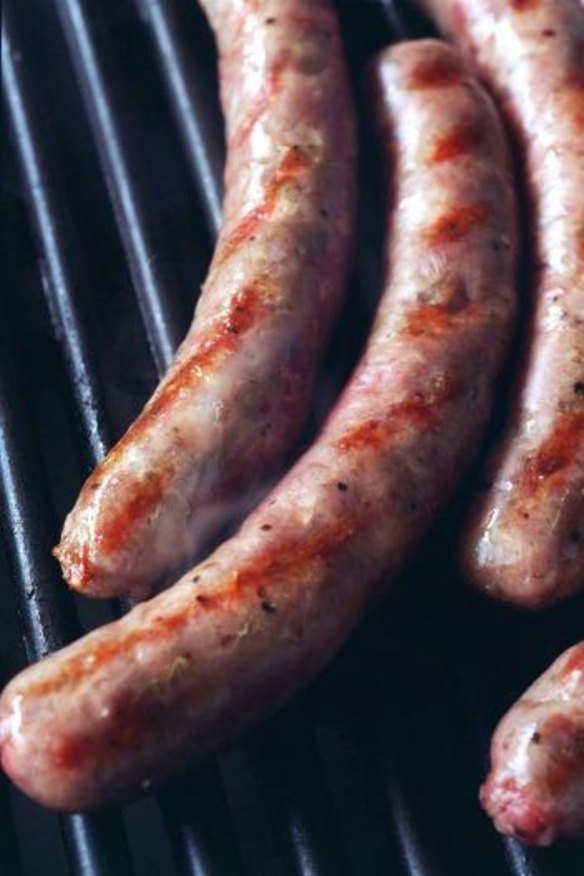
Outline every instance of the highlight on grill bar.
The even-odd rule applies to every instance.
[[[185,330],[219,222],[222,147],[211,34],[193,0],[106,0],[98,5],[82,0],[6,0],[3,34],[4,93],[11,138],[4,165],[3,196],[10,229],[1,342],[1,457],[3,546],[0,565],[6,585],[0,594],[2,683],[25,662],[20,636],[31,661],[121,610],[81,600],[66,591],[50,554],[60,524],[86,472],[134,417]],[[59,818],[42,810],[1,779],[2,872],[33,874],[293,874],[509,874],[571,876],[584,860],[582,842],[563,842],[548,850],[527,850],[496,835],[476,802],[490,728],[506,706],[581,630],[582,598],[541,616],[524,616],[464,592],[456,582],[449,551],[450,520],[444,520],[431,535],[387,604],[361,627],[336,663],[288,708],[212,763],[181,779],[157,796],[117,811]],[[426,24],[401,1],[341,0],[337,4],[358,96],[363,62],[388,41],[425,32]],[[316,419],[354,359],[372,307],[365,300],[376,272],[367,233],[362,235],[353,279],[332,348],[344,352],[342,364],[329,355],[321,378],[325,400],[316,400]],[[362,137],[362,212],[371,227],[371,151],[366,134]]]
[[[137,0],[138,9],[150,33],[161,75],[164,79],[176,125],[181,134],[184,149],[198,187],[198,191],[210,230],[216,236],[221,222],[221,201],[223,189],[222,172],[224,157],[224,146],[221,128],[216,78],[209,73],[213,60],[211,36],[209,32],[205,41],[199,39],[196,54],[192,50],[192,41],[188,36],[196,26],[205,29],[205,23],[192,21],[197,12],[196,5],[181,4],[183,8],[163,0]],[[204,18],[199,10],[199,18]]]

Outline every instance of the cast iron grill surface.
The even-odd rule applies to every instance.
[[[2,685],[15,671],[127,608],[79,599],[65,589],[50,550],[84,477],[136,415],[185,332],[220,222],[223,145],[212,36],[194,0],[7,0],[3,24],[3,83],[9,139],[3,140],[3,196],[7,246],[0,326],[0,475],[3,486],[0,609]],[[540,615],[523,615],[466,593],[452,568],[452,541],[463,500],[435,528],[382,608],[365,621],[333,665],[286,709],[210,764],[187,774],[157,795],[116,811],[59,817],[35,805],[0,777],[0,873],[109,875],[151,874],[335,876],[339,874],[572,876],[584,867],[584,843],[563,841],[550,850],[527,851],[497,836],[475,802],[491,728],[506,706],[561,649],[582,636],[582,598]],[[431,32],[404,4],[376,0],[340,0],[338,7],[362,119],[360,241],[346,305],[323,366],[309,426],[295,453],[305,445],[353,364],[364,339],[378,289],[382,227],[375,160],[364,111],[362,71],[370,55],[390,41]]]

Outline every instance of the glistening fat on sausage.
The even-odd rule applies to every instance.
[[[504,136],[492,104],[453,49],[434,40],[392,47],[374,66],[374,84],[383,151],[390,165],[393,197],[389,213],[386,285],[369,342],[361,360],[316,442],[229,541],[166,592],[132,610],[128,615],[25,671],[6,688],[0,701],[2,764],[13,780],[38,801],[58,809],[85,809],[136,794],[222,746],[288,699],[333,657],[367,608],[381,596],[464,471],[488,414],[514,319],[516,242],[514,194]]]
[[[60,545],[54,550],[70,586],[88,595],[145,597],[162,578],[187,563],[223,527],[285,455],[302,428],[309,404],[315,370],[343,293],[351,250],[354,220],[356,139],[352,104],[335,13],[327,0],[202,0],[218,39],[222,101],[227,129],[226,193],[223,226],[190,330],[166,376],[134,424],[88,480],[65,523]]]
[[[464,548],[464,565],[470,580],[489,593],[526,607],[540,607],[584,588],[584,4],[577,0],[417,0],[435,19],[439,27],[463,48],[497,98],[521,149],[532,218],[531,243],[535,261],[529,324],[523,335],[524,353],[508,426],[486,474],[487,488],[478,498]]]
[[[547,846],[560,835],[584,834],[584,641],[564,652],[512,707],[498,725],[491,745],[491,771],[481,790],[481,802],[500,832],[528,843]]]

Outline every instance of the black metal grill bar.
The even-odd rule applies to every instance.
[[[13,563],[18,573],[20,609],[29,660],[36,660],[61,647],[82,633],[75,619],[73,604],[61,582],[57,580],[55,562],[51,559],[52,533],[46,513],[48,504],[35,486],[43,481],[37,460],[37,451],[28,434],[22,410],[22,402],[15,389],[13,379],[8,383],[7,374],[14,374],[15,364],[4,352],[1,379],[2,399],[2,440],[0,460],[6,523],[5,528]],[[4,341],[6,347],[9,342],[7,336]]]
[[[0,822],[2,826],[0,833],[0,860],[6,872],[15,876],[21,876],[22,872],[22,866],[16,841],[14,822],[8,799],[8,792],[7,781],[3,775],[0,775]]]
[[[394,827],[402,857],[408,872],[414,876],[440,876],[442,869],[440,863],[434,860],[431,852],[425,847],[420,831],[420,825],[411,810],[408,798],[408,786],[409,776],[404,775],[403,767],[397,759],[398,752],[391,751],[386,739],[382,749],[382,761],[384,772],[385,798],[389,817]]]
[[[56,323],[58,336],[69,353],[68,362],[93,465],[102,458],[110,443],[106,433],[104,408],[94,376],[95,372],[78,309],[78,291],[83,288],[82,268],[64,193],[58,184],[58,169],[47,159],[52,153],[46,121],[37,117],[44,102],[29,77],[33,66],[24,41],[18,39],[12,21],[6,18],[3,37],[6,41],[6,86],[8,108],[30,209],[36,228],[45,271],[45,291]],[[203,876],[211,872],[208,861],[220,861],[223,874],[238,873],[234,843],[224,843],[229,832],[227,810],[215,768],[208,766],[201,784],[196,777],[182,792],[185,813],[175,801],[164,815],[181,872]],[[28,640],[34,641],[34,649],[30,655],[32,660],[81,635],[81,628],[72,620],[66,636],[55,635],[55,625],[68,609],[73,610],[69,600],[63,605],[55,601],[65,589],[61,581],[52,586],[47,596],[56,598],[47,603],[44,582],[36,565],[28,577],[28,587],[35,587],[40,600],[29,602],[24,618],[29,627]],[[93,855],[98,863],[100,844],[93,840],[80,822],[75,833],[67,832],[66,836],[71,858],[86,867],[82,872],[100,873],[99,867],[87,870]],[[23,524],[15,530],[23,539],[17,543],[23,557],[31,544],[37,549],[39,563],[44,555],[50,564],[54,581],[55,569],[50,557],[51,539],[46,532],[33,532],[25,521],[32,518],[32,507],[27,507],[19,517]],[[189,797],[214,800],[212,811],[198,807],[199,821],[195,824],[190,820],[195,807]],[[8,518],[14,521],[17,510],[10,501],[14,494],[7,488]],[[10,471],[16,470],[15,460],[7,449],[5,458],[12,461]],[[43,616],[33,617],[36,608],[42,608]],[[42,516],[39,525],[47,520]]]
[[[237,872],[231,845],[221,836],[221,845],[216,841],[214,850],[205,845],[205,832],[202,826],[206,823],[212,834],[213,826],[209,824],[208,808],[194,805],[192,798],[197,797],[205,801],[214,800],[213,817],[216,821],[221,810],[218,788],[212,788],[212,768],[206,768],[205,787],[190,788],[190,792],[183,788],[182,799],[190,812],[197,811],[197,820],[180,818],[180,808],[177,804],[178,794],[165,795],[166,805],[166,819],[171,837],[177,848],[177,857],[183,869],[189,861],[193,872],[200,873],[209,872],[204,869],[212,859],[216,868],[221,860],[221,873]],[[319,855],[317,845],[310,853],[310,844],[306,829],[302,829],[298,815],[293,829],[297,836],[298,859],[318,860]],[[69,252],[66,243],[58,249],[60,259],[52,260],[49,264],[56,268],[57,278],[72,276],[67,256]],[[65,201],[62,191],[58,197],[53,196],[51,203],[53,216],[62,219]],[[36,125],[36,154],[47,154],[46,143],[39,148],[42,137],[42,126]],[[53,245],[53,238],[45,233],[45,226],[37,222],[41,230],[40,240],[44,250]],[[63,294],[70,308],[72,301],[72,286],[65,283],[58,286],[59,291]],[[26,122],[31,122],[26,113],[41,103],[38,97],[31,105],[25,104],[21,111]],[[91,419],[95,412],[95,405],[82,408],[83,417]],[[33,161],[32,173],[27,178],[36,181],[39,175]],[[48,292],[57,285],[51,275]],[[44,181],[51,179],[45,168]],[[36,199],[30,198],[34,209],[37,204]],[[309,872],[301,865],[299,872]],[[49,191],[55,195],[49,183]],[[321,813],[321,822],[326,821]],[[218,838],[216,825],[215,832]]]
[[[185,876],[238,876],[242,873],[239,852],[223,787],[216,764],[210,762],[177,782],[159,795],[159,801],[162,815],[172,846],[178,873]]]
[[[508,863],[511,870],[518,876],[543,876],[543,870],[533,861],[533,853],[520,845],[517,841],[507,838],[502,840],[505,850]],[[553,876],[552,870],[549,870],[549,876]]]
[[[80,295],[86,284],[78,257],[79,247],[71,217],[67,214],[55,167],[48,167],[54,151],[45,119],[39,119],[44,104],[35,94],[31,76],[31,57],[19,35],[11,4],[7,2],[4,16],[2,37],[3,85],[9,121],[27,193],[30,213],[43,256],[40,265],[45,277],[44,288],[59,340],[66,355],[78,406],[81,412],[85,435],[94,459],[102,458],[110,444],[102,397],[90,348],[86,337],[80,305]]]
[[[334,812],[313,737],[313,730],[293,709],[288,711],[282,720],[278,717],[265,728],[259,730],[246,746],[244,751],[248,766],[269,810],[269,814],[279,854],[289,870],[302,876],[343,876],[347,875],[344,838]]]
[[[411,33],[403,16],[402,12],[398,9],[398,5],[395,0],[377,0],[384,14],[395,39],[400,40],[404,40],[411,37]]]
[[[224,147],[221,123],[216,103],[217,96],[205,87],[209,82],[209,69],[202,70],[198,52],[193,51],[194,35],[187,32],[174,0],[136,0],[138,8],[149,29],[161,74],[167,90],[177,127],[181,133],[184,146],[212,234],[216,237],[220,228],[222,211],[222,175],[224,159]]]
[[[217,843],[214,850],[205,847],[203,824],[206,820],[208,828],[209,817],[203,817],[209,810],[198,807],[198,817],[195,823],[191,818],[186,821],[179,817],[180,809],[176,804],[175,795],[164,795],[167,802],[167,812],[166,820],[168,824],[171,838],[177,846],[177,858],[184,867],[188,860],[196,873],[203,873],[212,859],[216,867],[222,858],[221,873],[235,872],[235,864],[227,864],[228,857],[233,859],[232,846],[223,842],[221,846]],[[218,801],[220,796],[217,792],[211,793],[211,770],[209,767],[206,777],[205,788],[197,787],[195,795],[192,788],[190,796],[200,797],[205,800],[214,799],[214,816],[216,820],[221,810]],[[305,835],[299,838],[297,845],[299,856],[306,855],[310,845]],[[62,215],[64,200],[62,196],[54,199],[52,204],[54,215]],[[57,265],[59,275],[67,272],[67,259],[64,258],[65,266]],[[94,408],[84,409],[83,413],[91,418]],[[316,847],[312,854],[312,859],[319,857]],[[189,795],[183,792],[183,799],[188,802]],[[194,807],[191,801],[190,806],[191,813]],[[304,866],[299,872],[305,872]],[[42,153],[47,150],[43,146]],[[65,286],[65,294],[69,291]],[[172,813],[172,818],[168,813]]]
[[[490,739],[487,730],[489,723],[487,712],[481,699],[480,686],[475,673],[464,661],[458,661],[453,668],[453,673],[458,679],[464,700],[463,707],[470,721],[470,725],[475,741],[482,752],[488,752]],[[516,876],[547,876],[547,869],[543,870],[534,859],[534,853],[524,847],[514,839],[500,837],[506,862],[510,871]],[[549,871],[549,876],[554,875]]]
[[[16,385],[17,365],[11,356],[7,325],[2,322],[0,374],[0,479],[4,496],[3,526],[18,586],[17,591],[18,604],[25,635],[25,643],[30,660],[37,660],[81,634],[71,597],[64,588],[51,554],[53,532],[50,506],[43,487],[44,478],[38,464],[39,457],[21,393]],[[125,876],[134,872],[119,813],[65,816],[61,820],[67,850],[73,871],[81,876]]]
[[[61,22],[83,95],[115,213],[120,236],[122,240],[154,357],[159,373],[163,372],[171,360],[184,331],[173,292],[177,284],[171,274],[169,262],[161,259],[156,239],[156,219],[150,214],[142,194],[142,187],[136,175],[124,135],[123,110],[118,101],[119,92],[111,73],[106,40],[98,38],[92,25],[92,15],[88,4],[82,0],[57,0],[54,5]]]

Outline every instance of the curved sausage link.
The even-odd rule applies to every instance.
[[[453,37],[474,60],[480,73],[495,93],[523,151],[526,181],[530,198],[535,265],[530,322],[524,338],[525,355],[514,398],[510,422],[487,472],[488,487],[477,502],[464,551],[464,562],[470,578],[488,592],[527,607],[539,607],[575,592],[584,586],[584,50],[584,7],[581,0],[419,0],[445,33]]]
[[[353,233],[356,138],[352,104],[335,13],[327,0],[203,0],[218,39],[222,101],[226,118],[228,149],[224,224],[191,328],[170,369],[138,419],[85,484],[76,505],[67,518],[56,554],[69,585],[89,595],[144,597],[161,577],[185,565],[242,503],[242,497],[273,469],[297,437],[308,409],[315,369],[344,290]]]
[[[132,610],[130,614],[23,672],[4,691],[0,706],[3,766],[16,783],[42,803],[60,809],[88,808],[134,794],[223,745],[289,698],[334,656],[366,608],[379,597],[458,480],[484,426],[513,323],[516,243],[514,197],[503,134],[491,103],[452,49],[441,42],[429,41],[391,48],[376,64],[374,78],[383,149],[393,164],[394,195],[387,249],[388,276],[373,330],[363,357],[316,442],[229,541],[167,591]]]
[[[559,835],[584,834],[584,641],[562,654],[507,713],[498,726],[491,747],[491,771],[480,793],[482,805],[493,819],[498,830],[528,843],[548,845]]]

